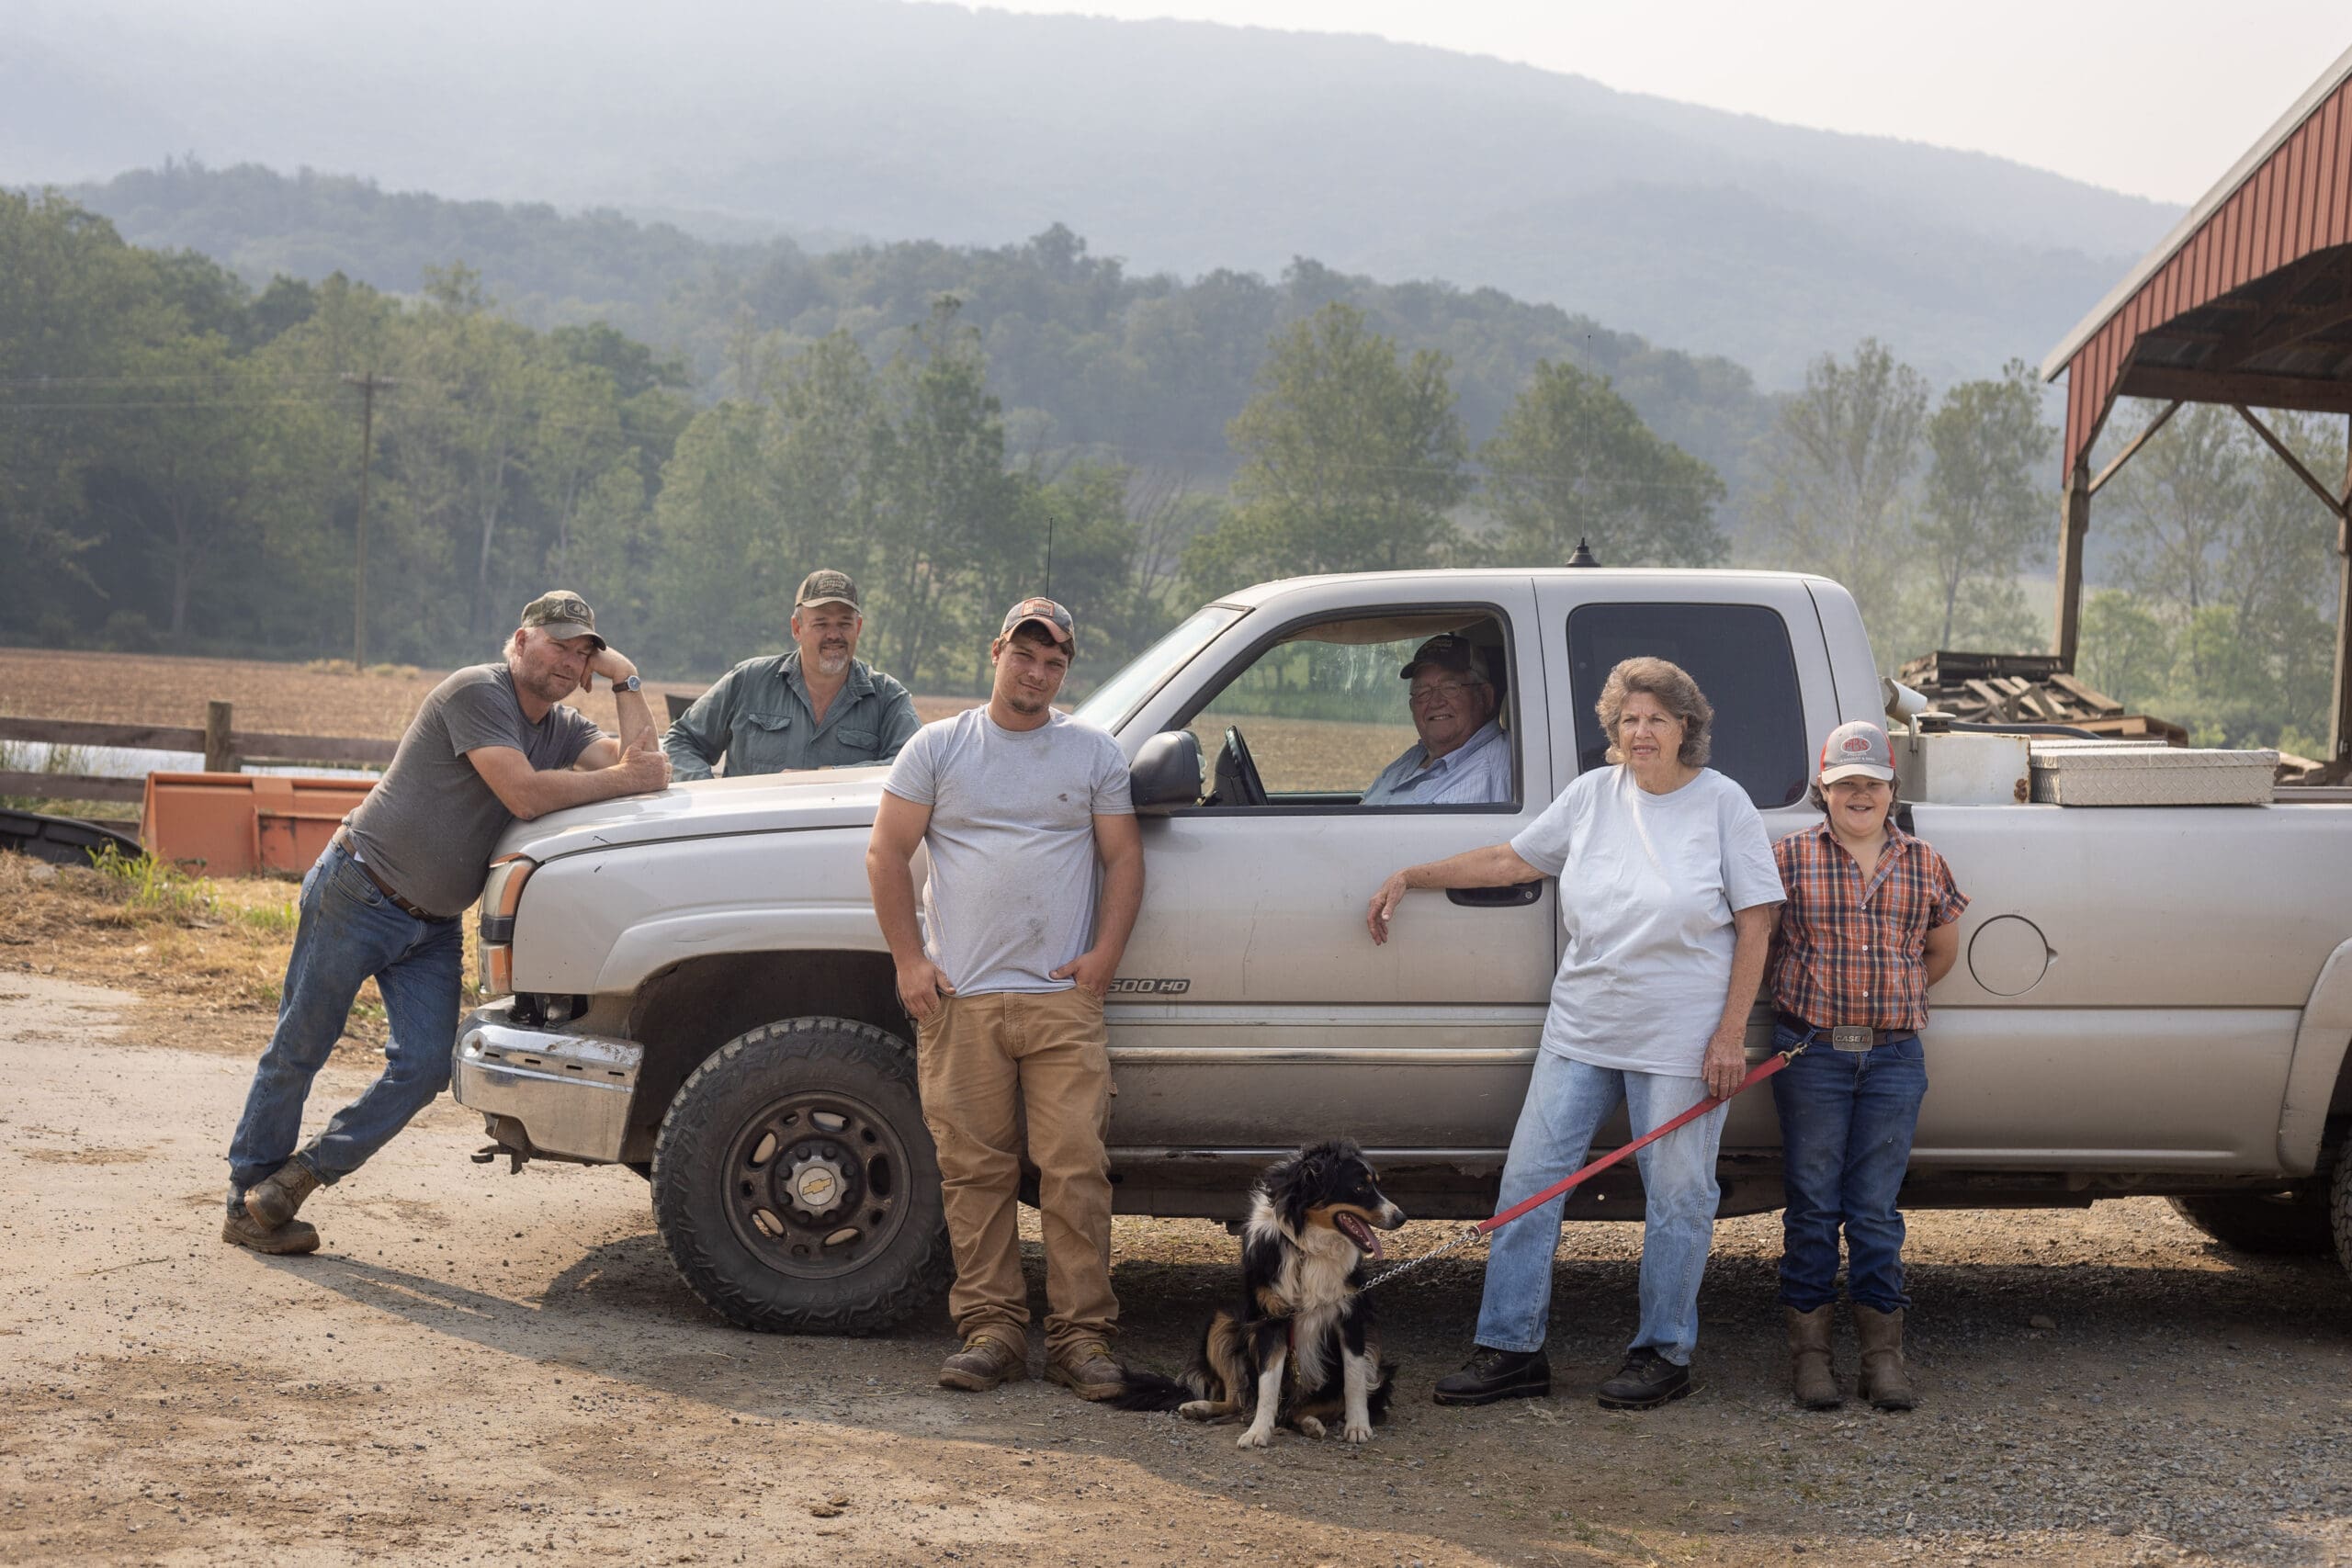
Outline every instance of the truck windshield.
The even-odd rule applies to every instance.
[[[1243,609],[1224,605],[1211,605],[1200,609],[1135,658],[1074,709],[1072,716],[1107,730],[1115,730],[1140,702],[1194,657],[1221,632],[1247,613]]]

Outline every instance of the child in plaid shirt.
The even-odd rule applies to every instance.
[[[1859,721],[1838,727],[1825,742],[1812,797],[1826,819],[1773,846],[1785,893],[1770,981],[1778,1019],[1775,1049],[1806,1046],[1772,1081],[1784,1155],[1784,1250],[1780,1271],[1794,1399],[1806,1408],[1833,1409],[1842,1402],[1828,1350],[1842,1225],[1849,1262],[1848,1288],[1862,1352],[1859,1394],[1882,1409],[1909,1409],[1917,1403],[1902,1363],[1904,1223],[1896,1204],[1928,1081],[1918,1031],[1928,1022],[1927,989],[1951,969],[1959,953],[1959,919],[1967,906],[1941,856],[1890,821],[1894,775],[1889,740],[1879,726]]]

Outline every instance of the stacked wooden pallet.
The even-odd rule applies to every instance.
[[[1928,696],[1930,705],[1964,722],[2059,724],[2100,736],[2159,740],[2173,746],[2187,746],[2189,737],[2184,728],[2152,716],[2127,712],[2124,705],[2087,685],[2062,668],[2056,656],[1944,651],[1913,660],[1903,666],[1895,678]]]

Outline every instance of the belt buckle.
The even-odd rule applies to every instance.
[[[1834,1026],[1827,1031],[1830,1044],[1835,1050],[1842,1052],[1865,1052],[1875,1047],[1878,1032],[1874,1029],[1863,1026]]]

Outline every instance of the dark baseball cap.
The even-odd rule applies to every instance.
[[[1031,597],[1017,604],[1006,613],[999,636],[1009,636],[1023,624],[1034,622],[1046,631],[1050,638],[1075,656],[1073,620],[1069,612],[1057,603],[1045,597]]]
[[[856,585],[847,574],[834,570],[821,569],[810,572],[802,581],[796,596],[795,608],[831,603],[844,604],[862,614]]]
[[[1416,650],[1410,661],[1400,670],[1400,677],[1410,680],[1424,667],[1435,667],[1470,675],[1482,682],[1491,682],[1491,677],[1478,649],[1466,638],[1455,634],[1441,634],[1426,640]]]
[[[541,595],[525,607],[519,624],[523,627],[540,629],[552,637],[560,640],[584,636],[592,637],[600,651],[608,645],[595,631],[594,612],[581,596],[569,590],[552,590]]]
[[[1819,782],[1825,784],[1857,776],[1891,783],[1896,776],[1886,731],[1868,721],[1850,721],[1833,729],[1822,747],[1817,772]]]

